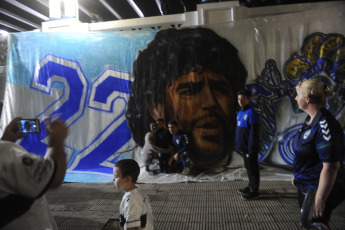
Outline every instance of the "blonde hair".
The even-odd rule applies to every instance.
[[[308,79],[301,82],[297,85],[296,89],[298,93],[305,97],[309,97],[310,101],[311,104],[315,104],[326,105],[327,101],[327,96],[332,96],[333,94],[333,90],[332,86],[327,85],[322,82],[322,81],[315,79]]]

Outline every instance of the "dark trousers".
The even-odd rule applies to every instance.
[[[169,154],[164,154],[160,153],[158,157],[160,170],[162,172],[166,172],[169,168],[169,158],[172,156]]]
[[[190,165],[190,161],[191,161],[189,152],[185,152],[181,153],[179,157],[181,162],[182,162],[183,166],[185,167],[189,167]]]
[[[248,185],[254,192],[258,192],[259,191],[260,177],[259,167],[258,160],[258,153],[253,153],[250,155],[243,153],[244,155],[244,164],[247,171],[247,173],[249,181]]]
[[[329,226],[329,222],[331,217],[332,211],[340,204],[345,200],[345,189],[344,184],[335,184],[327,200],[325,205],[325,209],[322,217],[320,218],[314,218],[313,217],[312,222],[322,223],[328,226]],[[300,208],[302,208],[303,203],[305,196],[306,195],[301,192],[300,188],[298,188],[298,199]],[[345,182],[345,178],[344,176],[344,180]]]
[[[172,172],[178,172],[176,173],[182,172],[183,168],[185,167],[189,167],[191,161],[189,152],[184,152],[180,154],[179,159],[178,161],[174,160],[173,161],[170,168]]]

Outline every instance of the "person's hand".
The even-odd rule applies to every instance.
[[[51,122],[50,119],[47,119],[46,122],[47,132],[50,137],[50,141],[49,146],[56,145],[54,144],[59,144],[63,143],[66,138],[68,134],[68,130],[65,124],[58,120]]]
[[[323,216],[323,214],[325,207],[325,201],[320,199],[315,199],[315,204],[313,216],[314,218],[318,218]]]
[[[15,142],[16,141],[26,136],[26,134],[23,134],[18,132],[19,130],[18,121],[23,118],[21,117],[17,117],[13,119],[5,129],[3,135],[1,139],[7,141]]]
[[[298,184],[297,186],[295,178],[296,177],[292,176],[291,181],[292,185],[296,187],[298,187]]]
[[[178,153],[175,153],[174,158],[177,162],[179,160],[179,156]]]

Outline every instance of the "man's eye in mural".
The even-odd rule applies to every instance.
[[[210,87],[214,93],[219,94],[229,95],[229,93],[231,89],[230,84],[229,86],[228,82],[224,81],[211,81],[210,83]]]
[[[196,94],[200,92],[202,89],[204,85],[204,82],[202,81],[198,81],[200,82],[190,82],[182,84],[181,84],[177,87],[176,92],[181,96],[191,96]]]

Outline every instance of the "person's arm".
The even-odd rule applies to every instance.
[[[295,179],[294,174],[291,179],[291,183],[294,187],[298,187],[298,186]]]
[[[250,118],[250,128],[248,142],[248,154],[250,155],[254,152],[258,151],[259,149],[259,124],[257,114],[253,111],[250,115],[249,120]]]
[[[151,134],[148,138],[147,136],[147,140],[152,150],[157,153],[166,153],[170,152],[170,149],[166,149],[160,148],[156,146],[154,134]]]
[[[62,123],[58,121],[53,121],[55,122],[51,123],[47,129],[50,138],[49,142],[49,146],[50,148],[47,152],[44,158],[49,157],[55,160],[57,169],[56,170],[55,176],[51,183],[50,188],[54,188],[58,187],[63,183],[66,171],[67,165],[65,153],[64,148],[64,141],[67,136],[68,132],[67,127]]]
[[[319,183],[315,198],[315,205],[313,217],[321,217],[323,214],[325,208],[325,204],[330,193],[334,185],[339,167],[340,167],[340,162],[323,162],[323,168],[320,175]]]
[[[175,153],[179,155],[181,154],[187,150],[188,150],[188,143],[189,145],[188,137],[184,134],[180,136],[182,137],[180,138],[182,143],[181,142],[182,147]]]

